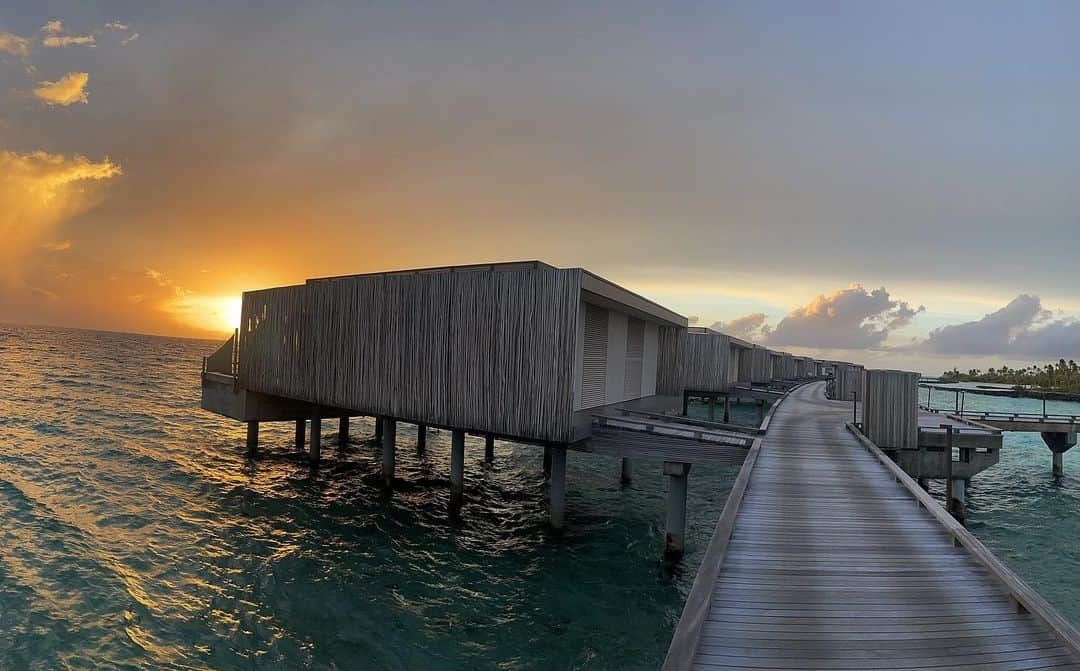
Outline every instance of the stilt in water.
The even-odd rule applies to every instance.
[[[258,421],[248,421],[247,424],[246,447],[248,456],[252,457],[257,455],[258,449],[259,423]]]
[[[1076,432],[1042,432],[1041,436],[1046,444],[1052,452],[1052,473],[1055,478],[1059,478],[1063,476],[1063,454],[1074,446],[1077,441]]]
[[[685,546],[687,488],[690,463],[664,462],[663,469],[669,480],[669,490],[667,502],[667,510],[665,544],[665,555],[671,559],[676,559],[682,556]]]
[[[317,465],[321,458],[321,416],[318,408],[314,408],[312,412],[311,423],[311,432],[309,448],[309,460],[313,465]]]
[[[632,467],[631,460],[627,457],[622,457],[621,462],[621,475],[620,480],[621,484],[626,485],[630,483],[632,479]]]
[[[543,470],[545,479],[550,479],[552,466],[551,447],[549,446],[545,446],[543,456]]]
[[[416,449],[418,453],[423,453],[426,449],[426,440],[427,428],[425,424],[417,424],[417,434]]]
[[[494,462],[494,447],[495,441],[493,435],[489,434],[485,438],[485,462],[489,464]]]
[[[954,478],[952,481],[952,498],[950,504],[950,511],[956,520],[962,523],[965,521],[966,491],[967,480],[960,478]]]
[[[459,515],[463,500],[464,456],[464,449],[465,435],[463,430],[452,430],[452,437],[450,475],[450,510],[451,516],[455,517]]]
[[[724,397],[724,406],[723,423],[730,423],[730,396],[726,395]]]
[[[298,451],[302,451],[304,447],[306,439],[305,435],[306,431],[306,420],[302,419],[298,419],[295,423],[295,435],[294,439],[295,443],[295,447]]]
[[[550,499],[550,524],[553,530],[559,531],[563,529],[565,521],[566,467],[566,446],[559,445],[550,447],[551,459],[551,474],[549,487]]]
[[[396,456],[396,423],[393,419],[385,418],[382,424],[382,476],[385,487],[389,489],[392,487],[395,474]]]
[[[342,416],[339,420],[339,447],[346,447],[349,441],[350,418],[347,416]]]

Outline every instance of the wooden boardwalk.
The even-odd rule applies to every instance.
[[[1061,642],[1075,631],[1009,572],[984,557],[990,554],[964,530],[952,527],[928,507],[938,504],[912,496],[910,485],[844,427],[851,413],[851,404],[826,400],[822,382],[796,389],[777,410],[763,439],[751,452],[704,559],[672,643],[664,669],[947,669],[951,670],[1080,669],[1073,647]],[[1019,609],[1017,599],[1037,615]]]

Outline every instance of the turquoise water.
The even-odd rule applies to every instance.
[[[659,463],[638,464],[630,487],[618,485],[618,461],[571,452],[568,461],[568,529],[560,539],[546,532],[546,493],[538,448],[499,442],[494,467],[482,466],[483,443],[469,438],[466,462],[466,501],[459,524],[448,521],[448,433],[432,433],[425,457],[415,455],[411,426],[399,428],[398,485],[392,497],[382,495],[370,422],[355,419],[348,449],[324,448],[325,464],[314,472],[292,448],[292,425],[263,426],[260,459],[244,459],[244,426],[198,410],[200,361],[217,343],[72,330],[0,326],[0,668],[255,669],[658,669],[701,556],[738,468],[695,465],[690,478],[687,555],[672,568],[661,563],[666,487]],[[737,407],[734,417],[756,422],[757,407]],[[324,439],[337,442],[332,425]]]
[[[1052,476],[1051,453],[1036,433],[1005,433],[999,464],[973,478],[967,490],[967,527],[1024,580],[1033,587],[1075,625],[1080,625],[1080,447],[1064,453],[1064,476],[1056,481]],[[997,411],[1042,413],[1042,400],[987,396],[968,393],[963,402],[965,411]],[[1047,400],[1046,413],[1080,415],[1080,403]],[[934,390],[932,400],[934,409],[954,409],[954,392]],[[920,397],[925,404],[927,391],[923,389]]]

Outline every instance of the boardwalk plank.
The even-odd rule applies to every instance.
[[[962,547],[955,547],[951,536],[843,426],[850,415],[850,404],[825,400],[822,383],[796,389],[774,414],[749,478],[711,593],[691,667],[700,670],[823,669],[945,669],[950,671],[1024,669],[1080,669],[1071,651],[1038,620],[1019,612],[998,579]]]

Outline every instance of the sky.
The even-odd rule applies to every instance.
[[[235,324],[241,291],[335,274],[528,258],[589,269],[690,317],[790,352],[926,371],[1080,358],[1080,297],[1074,244],[1080,224],[1080,4],[1069,2],[930,2],[507,3],[118,3],[7,1],[0,15],[0,321],[218,338]]]

